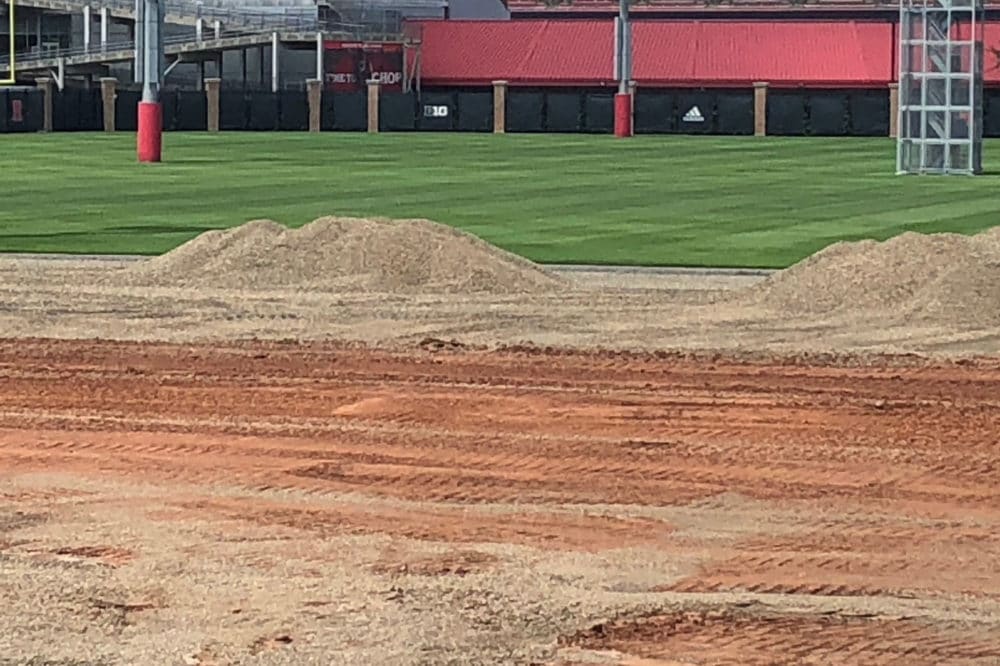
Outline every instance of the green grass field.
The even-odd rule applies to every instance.
[[[0,251],[96,253],[162,253],[207,229],[233,226],[253,218],[270,218],[295,226],[326,214],[429,218],[465,229],[509,250],[541,262],[714,266],[783,267],[838,239],[885,238],[906,230],[972,232],[1000,223],[1000,176],[900,178],[893,175],[894,141],[887,139],[641,137],[623,142],[607,136],[407,134],[166,134],[163,165],[137,165],[133,134],[0,135],[4,195],[0,208]]]

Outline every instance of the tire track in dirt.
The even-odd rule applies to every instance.
[[[1000,440],[1000,362],[928,363],[914,359],[849,361],[814,366],[800,360],[554,352],[527,350],[447,352],[370,350],[335,344],[179,345],[27,340],[0,342],[0,467],[10,474],[37,472],[116,477],[187,489],[161,508],[173,521],[204,517],[332,535],[379,534],[466,544],[493,542],[564,551],[596,551],[629,547],[666,551],[702,563],[681,580],[649,580],[648,591],[681,594],[728,592],[874,598],[1000,597],[1000,540]],[[728,654],[748,654],[747,664],[812,650],[826,663],[938,662],[978,659],[984,647],[949,629],[940,635],[918,625],[815,618],[749,617],[735,614],[690,621],[689,642],[725,663]],[[663,631],[681,621],[667,617],[596,637],[578,637],[567,644],[616,646],[651,659],[684,647]],[[798,519],[767,519],[721,528],[698,503],[725,494],[751,506],[795,509]],[[615,514],[655,508],[684,511],[685,523]],[[880,651],[871,638],[889,630],[899,640]],[[248,497],[213,496],[209,488],[236,488]],[[338,498],[327,507],[302,498]]]
[[[850,664],[935,666],[941,664],[994,664],[997,644],[985,634],[970,639],[964,627],[931,627],[907,619],[858,616],[775,613],[771,611],[739,608],[716,611],[688,611],[617,620],[599,624],[561,641],[562,645],[598,650],[611,650],[648,659],[664,659],[643,663],[740,665],[765,666],[811,663],[846,665]],[[570,666],[573,662],[565,659],[558,666]]]

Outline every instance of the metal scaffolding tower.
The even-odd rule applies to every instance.
[[[899,87],[899,107],[897,153],[897,174],[976,174],[981,173],[983,96],[983,0],[900,0]]]

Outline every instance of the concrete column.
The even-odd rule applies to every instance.
[[[889,137],[896,138],[898,135],[899,105],[899,83],[889,83]]]
[[[496,134],[504,134],[506,125],[506,102],[508,86],[508,81],[494,81],[493,84],[494,91],[493,96],[493,132]]]
[[[204,21],[200,17],[196,19],[195,28],[196,37],[196,41],[200,43],[203,42],[203,33]]]
[[[379,119],[380,89],[380,83],[371,79],[367,84],[368,97],[367,98],[367,131],[370,133],[378,133],[380,128]]]
[[[207,130],[210,132],[218,132],[220,129],[220,98],[221,78],[213,77],[205,80],[206,97],[207,107]]]
[[[90,51],[91,35],[91,9],[89,5],[85,5],[83,8],[83,33],[84,51]]]
[[[108,41],[109,21],[108,8],[103,6],[100,10],[100,38],[101,50],[104,51]]]
[[[754,82],[754,136],[766,136],[767,132],[766,128],[767,110],[767,97],[769,84],[766,82]]]
[[[213,26],[215,39],[221,39],[222,35],[221,36],[222,30],[222,24],[220,20],[215,20]]]
[[[104,119],[104,132],[115,132],[116,90],[117,80],[112,77],[102,77],[100,80]]]
[[[321,132],[322,81],[318,79],[309,79],[307,82],[307,92],[309,112],[309,132]]]
[[[273,31],[271,48],[272,52],[271,63],[271,86],[272,92],[277,93],[279,89],[279,55],[280,47],[279,34]]]
[[[39,88],[41,88],[43,95],[43,127],[42,131],[47,132],[53,131],[53,105],[55,82],[50,78],[40,78],[36,81]]]

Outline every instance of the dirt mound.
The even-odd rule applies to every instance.
[[[120,277],[131,286],[180,286],[262,290],[293,287],[321,291],[368,291],[394,293],[419,291],[504,294],[548,291],[562,284],[561,280],[529,261],[499,249],[469,234],[426,220],[388,220],[324,217],[298,229],[290,229],[270,220],[254,220],[231,230],[209,231],[170,252],[131,267]]]
[[[978,325],[1000,325],[1000,231],[1000,226],[977,235],[905,233],[882,242],[869,240],[836,243],[785,270],[778,272],[736,296],[737,300],[784,311],[790,315],[843,314],[900,315],[931,322],[951,322]]]

